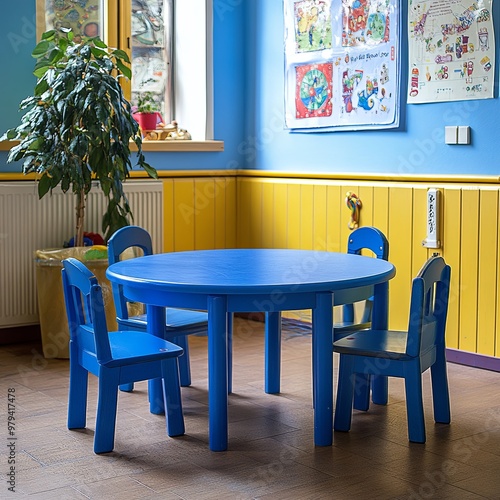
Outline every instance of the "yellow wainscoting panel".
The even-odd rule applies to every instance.
[[[420,245],[421,241],[415,242],[412,237],[413,233],[413,187],[395,186],[389,190],[389,219],[388,230],[386,234],[390,244],[390,261],[396,265],[396,276],[389,284],[391,292],[389,298],[389,319],[391,327],[395,329],[407,329],[411,282],[413,278],[412,254],[416,244]]]
[[[306,248],[345,252],[350,231],[348,227],[350,211],[345,202],[347,191],[354,191],[362,201],[359,225],[374,225],[385,233],[390,243],[389,257],[398,270],[396,276],[390,283],[390,328],[407,328],[411,281],[427,258],[436,252],[442,255],[452,268],[452,275],[447,330],[447,346],[461,350],[500,357],[500,274],[499,185],[446,182],[398,182],[307,179],[231,175],[226,177],[179,177],[164,179],[164,250],[171,251],[210,248],[259,247],[274,248]],[[427,190],[431,186],[441,191],[442,208],[440,220],[442,248],[428,249],[421,244],[426,236],[426,216]],[[296,311],[295,317],[310,321],[310,311]]]
[[[312,235],[311,235],[313,250],[326,251],[327,249],[327,186],[323,185],[314,186],[313,207],[313,211],[312,215],[313,219],[312,228]]]
[[[345,251],[345,244],[339,240],[340,227],[342,222],[344,219],[338,205],[342,196],[340,186],[336,185],[327,185],[327,215],[326,219],[327,227],[326,250],[336,252]]]
[[[350,232],[348,226],[350,212],[345,202],[347,191],[355,192],[362,201],[359,225],[374,225],[385,233],[390,243],[389,257],[398,270],[396,276],[390,283],[390,328],[407,328],[411,281],[428,257],[435,253],[441,254],[452,268],[452,276],[447,328],[447,345],[453,348],[500,357],[500,271],[499,184],[446,182],[440,179],[429,182],[412,182],[404,179],[400,182],[334,180],[247,176],[237,177],[238,190],[237,205],[238,246],[289,248],[310,248],[344,252]],[[427,210],[427,188],[438,188],[441,193],[440,235],[442,246],[438,249],[428,249],[421,244],[426,237]],[[297,311],[295,316],[308,321],[310,314],[305,311]]]
[[[314,186],[307,184],[300,186],[300,214],[298,227],[300,238],[300,248],[307,250],[313,250],[313,234],[314,220],[313,216],[314,210],[313,211],[314,195]]]
[[[478,249],[479,243],[479,189],[466,188],[462,190],[461,219],[461,232],[462,236],[461,245],[459,295],[459,308],[460,312],[459,323],[459,349],[471,352],[477,352],[477,327],[478,271],[479,265],[478,261],[479,255]]]
[[[461,274],[460,269],[461,241],[461,222],[460,218],[461,208],[461,188],[457,187],[447,187],[442,190],[443,211],[441,235],[442,239],[443,250],[442,254],[451,268],[451,277],[446,336],[446,345],[451,348],[459,349],[460,309],[459,296]]]
[[[163,245],[164,251],[180,251],[198,249],[231,248],[236,247],[236,182],[234,177],[201,177],[199,178],[183,178],[163,179],[164,195],[164,238]]]
[[[481,189],[480,196],[478,252],[478,296],[477,319],[477,351],[489,355],[495,355],[495,336],[496,318],[494,313],[497,302],[497,287],[498,277],[495,271],[496,267],[498,249],[497,244],[497,232],[492,229],[498,227],[498,190]]]

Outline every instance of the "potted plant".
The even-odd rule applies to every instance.
[[[109,48],[99,37],[85,38],[75,42],[72,30],[46,31],[32,53],[36,60],[34,74],[37,78],[34,94],[21,102],[20,109],[26,111],[19,126],[7,131],[0,140],[21,140],[9,151],[8,162],[24,159],[23,173],[38,173],[38,192],[40,199],[59,184],[64,192],[71,190],[76,198],[75,246],[83,246],[85,199],[92,186],[92,180],[98,181],[100,187],[108,199],[107,212],[103,215],[102,228],[105,241],[118,229],[129,224],[128,219],[132,214],[122,184],[132,170],[130,144],[131,139],[137,146],[137,165],[141,167],[152,177],[157,177],[156,170],[147,163],[142,152],[142,139],[137,124],[132,115],[130,103],[124,97],[119,80],[123,77],[131,78],[130,61],[125,51]]]
[[[158,115],[160,109],[153,93],[148,91],[138,94],[137,106],[134,107],[134,116],[143,132],[157,129]]]
[[[137,145],[137,164],[152,177],[157,178],[156,170],[147,163],[142,152],[142,139],[137,122],[133,118],[130,104],[123,95],[119,79],[131,77],[130,62],[125,51],[110,48],[98,37],[75,40],[72,30],[46,31],[32,53],[36,61],[33,73],[37,78],[33,96],[28,97],[21,102],[20,109],[25,111],[20,125],[7,131],[0,140],[20,140],[19,144],[11,148],[8,155],[8,162],[23,160],[23,172],[36,174],[40,199],[59,185],[64,192],[72,192],[75,197],[75,248],[52,251],[37,251],[37,259],[47,259],[46,265],[37,265],[37,285],[42,343],[46,357],[67,357],[67,327],[65,317],[52,312],[64,307],[60,274],[61,260],[71,255],[84,260],[88,249],[83,248],[86,197],[96,180],[109,202],[101,223],[105,241],[119,228],[129,224],[129,219],[132,215],[122,184],[130,174],[131,166],[130,140]],[[105,281],[106,259],[101,259],[98,269],[92,269],[105,289],[110,287]],[[106,306],[114,309],[109,291]],[[114,323],[115,311],[107,316]]]

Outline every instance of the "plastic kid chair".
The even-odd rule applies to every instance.
[[[369,226],[365,226],[354,230],[348,238],[347,253],[352,254],[361,255],[363,249],[371,250],[377,259],[388,260],[389,248],[389,244],[387,239],[383,233],[377,228]],[[351,332],[371,327],[371,316],[373,305],[373,297],[364,301],[364,308],[360,322],[356,323],[354,317],[354,304],[347,304],[342,307],[342,322],[334,325],[334,340],[337,340]]]
[[[108,332],[107,328],[101,287],[96,278],[84,264],[73,258],[63,260],[62,279],[70,336],[70,370],[68,416],[68,429],[78,429],[86,427],[86,413],[89,372],[98,377],[98,398],[94,440],[94,450],[96,454],[110,452],[114,447],[118,389],[119,385],[162,377],[167,421],[167,432],[170,437],[184,434],[184,423],[180,390],[177,359],[183,352],[180,347],[153,335],[147,335],[134,331],[118,331]]]
[[[347,253],[352,254],[361,255],[363,250],[370,250],[374,255],[378,259],[388,260],[389,250],[389,243],[383,232],[376,228],[371,226],[366,226],[355,229],[348,238]],[[342,322],[334,324],[334,331],[333,335],[334,341],[341,339],[350,333],[371,327],[372,312],[373,306],[373,297],[364,301],[362,315],[359,322],[355,321],[354,304],[346,304],[342,306]],[[355,397],[354,408],[365,411],[369,408],[370,386],[366,377],[364,378],[358,375],[358,384]],[[372,400],[378,404],[387,404],[388,394],[388,386],[387,377],[375,376],[371,382],[372,390]]]
[[[449,296],[450,268],[440,256],[434,256],[428,260],[413,281],[412,286],[408,331],[376,330],[364,330],[353,333],[333,343],[333,351],[340,354],[340,360],[337,399],[334,420],[334,429],[338,431],[347,431],[351,428],[355,374],[391,376],[405,378],[406,401],[409,441],[422,443],[426,441],[422,392],[422,373],[430,368],[431,372],[434,418],[435,422],[449,424],[451,420],[445,349],[445,331]]]
[[[206,312],[173,308],[166,308],[165,338],[182,347],[184,354],[179,360],[181,386],[190,386],[191,380],[189,350],[187,335],[196,334],[206,334],[208,326],[208,316]],[[126,250],[133,247],[141,249],[144,255],[151,255],[153,251],[151,236],[146,230],[138,226],[125,226],[114,233],[108,241],[108,260],[110,265],[119,261]],[[112,283],[112,289],[119,327],[145,333],[147,329],[147,315],[143,313],[138,315],[129,315],[128,303],[130,303],[124,295],[122,286],[116,283]],[[133,386],[123,386],[120,390],[131,391]],[[143,305],[139,308],[143,311]]]

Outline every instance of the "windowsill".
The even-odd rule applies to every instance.
[[[224,151],[224,141],[208,140],[204,141],[182,140],[167,140],[165,141],[143,141],[142,148],[144,152],[220,152]],[[0,141],[0,151],[8,151],[15,145],[19,144],[19,141]],[[137,151],[136,143],[131,143],[130,147],[131,151]]]
[[[157,141],[151,140],[153,141],[143,141],[142,146],[143,151],[172,152],[220,152],[224,151],[224,141],[207,140],[203,141],[183,140],[169,140]],[[131,151],[136,151],[137,148],[133,142],[131,146]]]

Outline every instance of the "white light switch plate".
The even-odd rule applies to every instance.
[[[470,144],[470,127],[468,126],[459,126],[458,129],[458,144]]]
[[[457,144],[458,136],[458,126],[446,126],[445,129],[445,143],[448,144]]]

